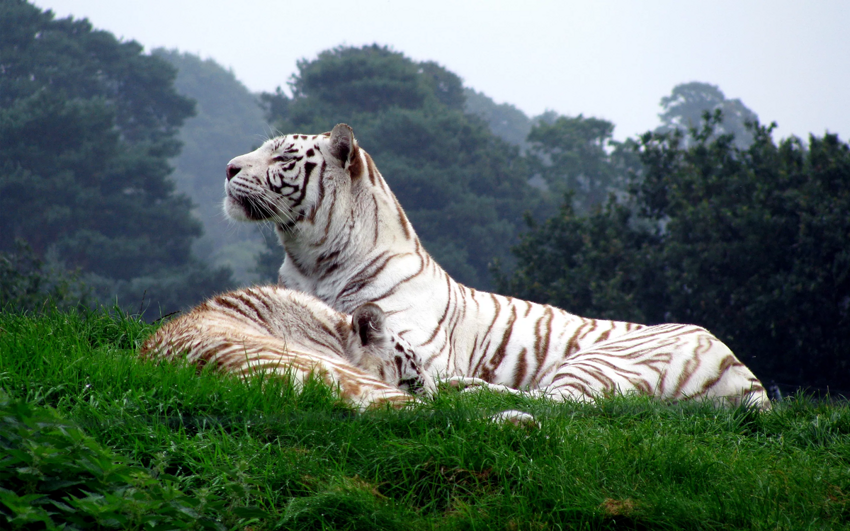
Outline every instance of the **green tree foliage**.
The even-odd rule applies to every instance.
[[[631,209],[612,201],[606,207],[585,215],[576,214],[569,194],[558,214],[540,224],[529,220],[530,231],[523,235],[519,244],[511,249],[519,265],[509,276],[495,270],[498,291],[525,299],[557,306],[587,317],[644,322],[652,321],[645,312],[661,295],[655,292],[660,288],[654,281],[655,273],[646,262],[656,259],[649,252],[657,242],[658,236],[645,230],[633,230]]]
[[[293,125],[305,127],[313,126],[324,131],[334,115],[353,118],[360,117],[374,122],[374,114],[393,109],[420,109],[428,97],[433,95],[432,85],[417,64],[404,56],[385,47],[373,45],[361,48],[349,47],[340,47],[320,53],[317,59],[311,61],[304,59],[298,61],[298,71],[289,83],[293,96],[293,101],[289,106],[289,118]]]
[[[191,264],[190,243],[201,234],[201,225],[190,217],[191,203],[185,196],[174,194],[167,159],[179,153],[178,128],[193,111],[193,103],[173,90],[174,69],[163,60],[143,54],[141,46],[134,42],[121,42],[107,32],[93,30],[88,20],[54,19],[53,12],[43,11],[21,0],[6,0],[0,6],[0,111],[0,251],[13,249],[17,238],[27,241],[39,257],[51,251],[70,268],[80,268],[99,295],[106,299],[117,294],[124,302],[138,304],[148,286],[138,279],[150,279],[152,291],[160,278],[181,285],[192,300],[168,295],[158,303],[170,308],[197,300],[208,287],[226,282],[228,271],[213,271]]]
[[[553,195],[559,198],[571,192],[575,208],[581,212],[588,212],[605,201],[609,194],[623,191],[630,172],[638,171],[639,163],[633,153],[633,142],[620,143],[612,139],[614,125],[604,119],[561,116],[551,122],[541,121],[532,128],[528,136],[530,161],[536,172],[544,179]]]
[[[464,94],[466,98],[464,109],[466,113],[478,116],[487,123],[492,132],[507,142],[520,147],[523,152],[527,147],[526,140],[533,124],[533,120],[520,110],[511,104],[498,104],[484,94],[469,88],[464,88]]]
[[[660,103],[665,111],[659,114],[662,124],[655,132],[669,133],[675,130],[686,132],[691,128],[698,127],[702,120],[703,113],[708,112],[712,113],[718,110],[722,112],[723,121],[715,127],[715,135],[734,134],[736,146],[745,149],[753,142],[753,136],[746,124],[758,122],[758,116],[743,104],[740,99],[727,99],[722,91],[717,86],[700,82],[691,82],[677,85],[673,89],[671,95],[662,98]],[[688,143],[688,138],[683,136],[684,141]]]
[[[175,167],[174,178],[178,191],[190,197],[195,205],[194,214],[203,223],[204,235],[192,245],[196,255],[210,265],[231,267],[237,282],[244,285],[259,280],[248,269],[252,267],[255,255],[264,249],[260,234],[253,228],[229,221],[222,211],[224,168],[231,158],[256,148],[269,136],[270,129],[264,118],[258,97],[250,92],[232,73],[211,59],[204,60],[195,55],[174,50],[156,49],[152,54],[167,61],[178,70],[174,85],[179,93],[196,101],[196,115],[186,120],[179,137],[183,147],[179,155],[171,160]]]
[[[794,137],[774,143],[768,127],[753,127],[753,144],[745,150],[737,148],[731,136],[715,134],[723,118],[716,112],[701,130],[692,130],[689,146],[685,148],[682,133],[647,133],[640,139],[639,155],[646,172],[622,204],[611,203],[603,210],[588,217],[576,217],[567,206],[559,216],[535,227],[515,250],[520,264],[515,274],[501,277],[500,286],[511,294],[557,305],[579,314],[654,323],[671,321],[701,324],[719,336],[763,379],[784,383],[850,390],[850,242],[850,147],[833,135],[810,137],[808,147]]]
[[[79,272],[68,272],[38,258],[27,243],[18,239],[14,252],[0,253],[0,310],[33,312],[46,308],[68,309],[87,304],[90,292],[79,279]]]
[[[622,143],[611,139],[615,125],[603,119],[561,116],[551,110],[531,119],[511,104],[497,104],[488,96],[467,88],[465,111],[484,120],[494,134],[511,144],[518,146],[528,162],[531,184],[543,190],[547,199],[554,204],[559,203],[566,193],[570,193],[577,212],[586,213],[604,202],[610,193],[622,193],[631,172],[640,174],[640,163],[634,152],[632,139]]]
[[[417,63],[385,47],[372,45],[359,48],[341,47],[322,52],[317,59],[300,61],[290,84],[293,96],[290,100],[282,91],[264,95],[270,118],[280,131],[310,133],[328,131],[339,121],[351,124],[361,144],[371,154],[411,219],[426,248],[459,281],[478,288],[490,287],[488,265],[495,258],[509,259],[508,249],[522,227],[522,212],[540,205],[540,193],[528,184],[529,170],[517,147],[508,144],[493,134],[482,120],[463,113],[464,95],[461,78],[432,62]],[[281,250],[275,246],[270,252],[278,259],[264,259],[265,264],[280,264]]]
[[[510,144],[518,146],[523,154],[528,150],[528,136],[534,126],[543,123],[552,124],[560,116],[554,111],[548,110],[538,116],[530,117],[514,106],[508,103],[497,104],[493,99],[482,93],[469,88],[464,88],[464,93],[466,100],[464,107],[465,112],[483,119],[487,124],[492,132]]]

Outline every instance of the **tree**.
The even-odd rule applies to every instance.
[[[632,212],[627,206],[611,201],[604,208],[579,216],[572,205],[572,199],[569,193],[558,214],[538,224],[529,219],[529,231],[521,237],[521,243],[511,249],[519,264],[510,275],[495,270],[498,291],[524,299],[560,307],[587,317],[622,320],[634,322],[651,322],[654,315],[646,313],[651,301],[657,300],[663,295],[655,292],[658,288],[651,265],[656,257],[651,252],[657,243],[658,235],[648,231],[634,229]]]
[[[730,345],[745,353],[754,364],[775,375],[777,380],[850,389],[846,354],[850,349],[850,260],[846,250],[850,243],[850,147],[835,136],[810,137],[808,149],[796,137],[774,144],[768,127],[753,128],[753,144],[746,150],[737,149],[729,136],[716,137],[712,127],[722,122],[718,112],[705,128],[691,136],[696,144],[686,150],[677,149],[675,138],[644,136],[642,157],[647,167],[646,179],[637,192],[652,219],[667,219],[663,251],[669,312],[678,320],[701,322],[727,337]]]
[[[727,99],[722,91],[716,86],[700,82],[690,82],[675,86],[670,96],[662,97],[661,102],[664,112],[658,114],[663,124],[655,131],[661,133],[669,133],[675,130],[686,132],[691,128],[699,126],[703,113],[721,111],[724,120],[715,127],[715,135],[728,134],[734,135],[736,146],[745,149],[753,142],[753,136],[746,124],[758,122],[758,116],[743,104],[740,99]],[[689,141],[685,135],[684,142]]]
[[[623,191],[630,171],[639,171],[630,143],[623,144],[612,140],[614,125],[605,120],[580,116],[574,117],[560,116],[552,122],[541,121],[532,128],[528,136],[530,159],[535,170],[544,179],[553,195],[559,199],[569,192],[578,211],[588,212],[605,202],[609,194]]]
[[[294,101],[289,107],[290,119],[293,126],[313,127],[317,130],[329,130],[329,121],[333,121],[332,117],[337,116],[346,121],[357,123],[359,118],[374,121],[374,115],[392,108],[407,109],[421,108],[429,96],[434,96],[432,89],[432,76],[421,75],[419,66],[399,53],[377,45],[360,47],[339,47],[320,53],[317,59],[310,61],[303,59],[297,62],[298,71],[289,82]],[[274,116],[278,121],[288,117]]]
[[[501,287],[516,295],[552,303],[577,313],[652,323],[683,322],[705,326],[728,344],[762,379],[793,385],[827,387],[847,392],[850,388],[850,275],[850,149],[834,135],[810,137],[808,148],[796,137],[773,143],[770,127],[754,126],[752,145],[746,149],[737,148],[731,136],[716,134],[723,117],[716,112],[700,130],[693,130],[686,148],[682,133],[647,133],[641,137],[638,149],[645,171],[622,204],[611,202],[604,210],[583,219],[565,213],[534,228],[515,250],[520,263],[513,275],[501,277]]]
[[[479,117],[485,121],[492,132],[507,142],[520,147],[523,152],[528,148],[526,140],[532,128],[533,120],[520,110],[510,104],[497,104],[487,96],[470,88],[465,88],[464,93],[466,99],[464,107],[465,112]]]
[[[7,0],[0,5],[0,20],[4,28],[0,38],[0,197],[0,251],[12,251],[18,238],[29,243],[39,258],[53,252],[68,268],[81,268],[85,280],[104,300],[117,294],[138,304],[146,287],[137,292],[125,291],[138,278],[180,277],[186,286],[195,286],[198,298],[211,283],[225,281],[229,273],[196,267],[188,277],[184,267],[191,262],[191,242],[202,232],[199,224],[190,217],[191,203],[185,196],[174,194],[167,159],[179,153],[178,128],[193,111],[193,103],[173,90],[174,68],[158,58],[144,55],[136,42],[121,42],[107,32],[93,30],[88,20],[54,19],[53,12],[43,11],[21,0]],[[171,298],[169,304],[186,304],[191,300]]]
[[[342,47],[323,52],[313,61],[298,61],[299,72],[290,81],[293,98],[289,98],[281,91],[263,96],[275,127],[286,132],[318,132],[330,130],[338,121],[352,125],[360,144],[371,154],[407,213],[428,251],[459,281],[478,288],[490,287],[489,263],[495,258],[510,259],[508,249],[523,226],[522,216],[525,209],[535,209],[540,203],[540,193],[528,184],[529,171],[517,148],[506,143],[492,133],[483,121],[463,113],[463,87],[459,77],[433,62],[418,63],[385,47],[373,45],[358,48]],[[263,259],[266,264],[280,264],[280,248],[270,250],[278,259]]]
[[[533,127],[541,123],[552,124],[560,116],[554,111],[548,110],[541,114],[533,117],[528,116],[513,105],[508,103],[498,104],[491,98],[470,88],[464,88],[465,101],[464,110],[467,114],[473,115],[484,120],[493,134],[501,138],[510,144],[518,146],[524,155],[529,148],[528,137]]]
[[[25,242],[18,240],[14,251],[0,254],[0,311],[37,311],[46,307],[64,309],[74,308],[80,305],[86,305],[88,301],[88,290],[79,280],[79,272],[68,272],[57,268],[37,257]]]

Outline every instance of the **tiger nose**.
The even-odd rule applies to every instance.
[[[240,172],[242,168],[239,164],[229,163],[226,167],[226,176],[228,181],[230,180]]]

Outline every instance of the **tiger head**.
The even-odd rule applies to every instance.
[[[408,342],[386,327],[385,313],[375,303],[366,303],[356,309],[352,315],[352,326],[354,333],[350,341],[354,343],[349,346],[348,353],[355,365],[376,376],[387,383],[396,384],[399,388],[412,394],[432,394],[436,388],[434,380],[422,367],[420,358]]]
[[[318,135],[291,134],[268,140],[258,150],[233,158],[226,167],[225,198],[224,208],[227,215],[236,221],[270,221],[282,229],[289,229],[302,220],[312,220],[324,201],[346,201],[353,176],[360,176],[364,167],[352,129],[348,125],[338,124],[331,132]]]
[[[225,211],[232,220],[271,223],[285,251],[285,258],[280,269],[279,283],[290,288],[311,293],[338,310],[350,314],[360,304],[371,299],[355,295],[352,288],[343,294],[344,284],[352,282],[351,268],[374,260],[376,256],[413,256],[421,251],[421,244],[403,210],[366,151],[359,147],[351,127],[338,123],[331,132],[318,135],[286,135],[268,141],[255,151],[232,159],[227,167]],[[321,282],[329,288],[322,293],[316,288]]]

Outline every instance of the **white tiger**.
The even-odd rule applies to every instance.
[[[367,303],[355,309],[352,316],[341,314],[310,295],[274,286],[258,286],[221,294],[201,304],[188,313],[162,326],[142,345],[141,356],[173,360],[182,357],[200,367],[211,363],[226,371],[246,376],[260,371],[288,376],[301,383],[312,373],[340,391],[341,397],[363,408],[381,403],[404,404],[413,399],[408,392],[420,393],[434,390],[433,378],[421,371],[410,345],[386,328],[384,313],[376,305]]]
[[[234,220],[273,222],[286,256],[278,275],[280,284],[315,295],[340,312],[351,312],[364,303],[378,303],[387,314],[388,325],[411,344],[432,376],[462,380],[470,378],[515,389],[547,389],[562,397],[593,396],[625,387],[667,398],[726,397],[768,407],[769,401],[762,385],[722,342],[700,327],[685,325],[663,325],[650,327],[633,323],[583,318],[554,307],[470,289],[455,282],[424,250],[405,214],[368,154],[358,146],[350,127],[339,123],[332,132],[319,135],[286,135],[268,141],[253,152],[235,158],[227,165],[225,211]],[[629,357],[635,349],[648,359],[641,361]]]

